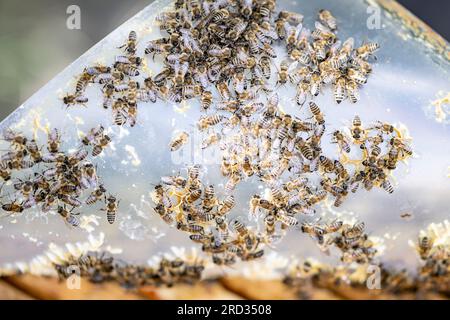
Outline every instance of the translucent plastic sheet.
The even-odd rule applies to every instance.
[[[116,30],[81,57],[29,99],[1,124],[1,131],[10,128],[46,141],[45,127],[61,129],[63,150],[76,149],[80,135],[101,124],[106,128],[112,139],[111,146],[96,160],[98,173],[109,192],[121,199],[119,212],[113,225],[109,224],[99,206],[81,206],[84,220],[82,229],[68,227],[56,212],[45,213],[38,209],[30,209],[19,215],[5,215],[0,218],[0,264],[10,270],[28,263],[56,246],[67,249],[66,243],[79,244],[91,241],[90,249],[108,250],[127,261],[143,264],[159,254],[173,252],[173,247],[200,250],[200,246],[191,243],[185,234],[166,225],[153,211],[149,193],[163,176],[185,170],[186,166],[196,163],[202,164],[208,183],[223,184],[218,163],[208,163],[208,156],[182,151],[174,155],[167,150],[175,130],[188,132],[194,137],[192,150],[197,150],[202,141],[193,127],[201,114],[198,101],[193,100],[177,105],[159,100],[155,103],[140,103],[137,124],[134,128],[113,126],[110,111],[102,108],[102,95],[96,88],[88,87],[86,93],[90,98],[85,107],[77,105],[66,108],[61,98],[74,87],[77,75],[88,65],[112,64],[130,30],[135,30],[139,36],[138,48],[142,51],[148,41],[159,38],[161,34],[153,19],[170,2],[156,1]],[[341,207],[323,206],[315,217],[330,217],[334,215],[365,222],[369,235],[378,237],[384,249],[380,259],[387,264],[414,269],[419,261],[408,240],[417,238],[419,232],[433,222],[440,222],[449,218],[450,172],[448,118],[448,101],[445,97],[450,90],[449,63],[414,39],[402,27],[401,22],[381,12],[382,29],[370,30],[366,27],[368,3],[353,0],[335,1],[279,1],[278,7],[304,14],[304,24],[312,29],[319,9],[326,8],[338,19],[340,39],[355,37],[356,45],[365,40],[378,42],[381,46],[368,83],[360,90],[361,98],[357,104],[352,104],[347,100],[338,105],[334,103],[331,90],[327,89],[314,100],[322,109],[326,117],[327,128],[339,128],[349,125],[357,113],[366,124],[378,120],[395,124],[412,138],[414,157],[397,168],[392,179],[395,191],[391,195],[380,189],[351,194]],[[326,256],[309,236],[293,228],[282,242],[268,250],[262,262],[254,262],[266,266],[270,271],[294,257],[298,259],[309,257],[334,264],[339,262],[339,255],[334,252]],[[235,194],[237,203],[232,215],[248,217],[250,196],[260,192],[258,180],[254,179],[241,184]],[[288,112],[295,114],[299,109],[293,100],[294,88],[287,86],[277,90],[281,100],[280,104]],[[161,62],[148,56],[143,70],[154,76],[161,68]],[[331,154],[335,146],[324,146],[324,152]],[[39,273],[49,270],[36,268],[32,272]],[[409,219],[402,218],[405,214],[411,215]]]

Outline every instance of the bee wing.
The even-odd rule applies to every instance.
[[[341,47],[342,43],[339,39],[338,41],[336,41],[330,48],[330,52],[333,54],[331,55],[336,55],[339,51]]]
[[[331,32],[331,30],[327,27],[318,21],[316,21],[315,24],[315,28],[323,32]]]
[[[288,69],[288,73],[292,72],[298,65],[299,62],[297,61],[295,61],[289,65]]]
[[[302,33],[303,28],[303,24],[301,23],[299,23],[295,28],[295,37],[298,39]]]
[[[346,40],[345,40],[343,44],[343,48],[345,47],[349,49],[350,52],[353,49],[354,45],[354,39],[355,38],[351,37]]]
[[[186,74],[189,68],[189,64],[188,62],[184,62],[182,65],[181,69],[183,74]]]

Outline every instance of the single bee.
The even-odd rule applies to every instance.
[[[347,77],[351,80],[355,82],[360,85],[363,85],[367,83],[367,78],[364,74],[357,70],[353,68],[348,68],[347,71]]]
[[[61,139],[60,133],[58,129],[54,128],[51,132],[48,133],[48,137],[47,148],[50,153],[57,153],[59,150]]]
[[[71,212],[75,209],[75,207],[70,210],[70,211],[66,209],[65,205],[63,206],[59,206],[58,209],[58,215],[59,213],[61,217],[64,218],[65,222],[71,226],[75,227],[79,227],[80,223],[79,219],[76,217],[81,213],[75,213]]]
[[[135,31],[130,31],[128,38],[127,43],[119,47],[120,49],[125,48],[125,50],[129,55],[133,55],[136,53],[137,35]]]
[[[117,71],[121,72],[126,75],[133,77],[135,77],[139,75],[140,73],[138,69],[135,65],[130,64],[126,64],[118,62],[116,62],[114,66]]]
[[[79,104],[84,105],[88,102],[88,98],[82,95],[72,95],[68,94],[62,98],[65,105],[69,106]]]
[[[322,10],[319,11],[319,20],[331,30],[336,30],[337,28],[337,23],[336,18],[332,15],[330,11],[322,9]]]
[[[247,235],[249,231],[247,227],[246,227],[244,223],[237,219],[235,219],[232,224],[234,229],[241,237]]]
[[[392,185],[389,181],[389,179],[388,181],[387,179],[383,181],[381,185],[383,189],[387,192],[391,194],[392,193],[394,192],[394,189]]]
[[[358,84],[354,81],[346,81],[346,85],[345,88],[347,92],[350,102],[355,103],[359,100],[359,93]]]
[[[422,258],[426,258],[431,250],[434,242],[433,239],[427,236],[422,236],[424,237],[419,237],[418,244],[419,253]]]
[[[23,203],[20,203],[15,200],[16,201],[14,201],[10,203],[2,204],[2,208],[3,210],[11,213],[11,214],[22,213],[24,210]]]
[[[186,186],[187,184],[187,180],[184,178],[178,175],[176,176],[166,176],[161,178],[161,182],[164,184],[174,186],[181,188],[187,187]]]
[[[277,80],[276,84],[282,85],[286,84],[289,78],[289,72],[290,66],[288,61],[285,60],[281,62],[279,70],[277,74]]]
[[[177,225],[177,229],[186,232],[196,234],[198,233],[201,234],[204,232],[204,228],[202,226],[193,224],[184,224],[180,222],[178,222]]]
[[[367,43],[356,49],[356,53],[358,57],[365,60],[369,57],[374,55],[372,54],[380,48],[380,45],[377,43],[371,42],[372,43]]]
[[[104,134],[95,142],[92,152],[92,156],[96,157],[96,156],[100,155],[103,151],[109,144],[111,142],[111,138],[108,135]]]
[[[209,109],[212,104],[212,93],[209,91],[206,90],[202,92],[201,99],[201,106],[205,111]]]
[[[218,215],[221,216],[222,216],[229,212],[234,207],[235,203],[235,199],[233,195],[229,195],[219,204],[218,211]]]
[[[313,38],[317,40],[318,39],[325,40],[329,45],[334,44],[336,40],[336,36],[329,28],[318,21],[316,21],[315,24],[315,29],[311,34]]]
[[[326,225],[325,228],[326,233],[333,233],[337,232],[342,228],[343,224],[344,223],[340,220],[334,220]]]
[[[169,144],[169,147],[172,152],[175,151],[176,151],[182,147],[183,145],[187,143],[189,138],[189,134],[188,133],[183,131],[176,135]]]
[[[99,185],[89,196],[86,200],[86,204],[91,205],[92,205],[99,201],[103,197],[106,192],[106,190],[103,185]]]
[[[291,24],[297,25],[298,24],[303,22],[303,20],[304,16],[302,14],[290,11],[284,10],[283,10],[279,12],[278,19],[282,19]]]
[[[203,149],[205,149],[211,146],[212,145],[217,144],[220,140],[222,136],[219,133],[213,132],[207,136],[203,141],[201,147]]]
[[[114,196],[110,195],[107,199],[105,195],[105,198],[106,208],[103,208],[100,210],[105,211],[106,211],[107,221],[111,224],[113,224],[115,221],[116,216],[120,202],[120,200],[118,201]]]
[[[197,126],[200,131],[203,131],[210,127],[214,126],[220,123],[226,119],[227,119],[225,116],[221,115],[212,115],[208,116],[205,116],[201,117],[197,123]]]
[[[344,100],[345,96],[346,89],[348,85],[344,77],[339,77],[334,85],[334,98],[336,103],[339,104]],[[353,103],[354,103],[352,98],[350,98]]]
[[[358,142],[360,142],[364,139],[365,135],[365,131],[362,127],[362,123],[360,117],[357,115],[356,114],[352,122],[351,134],[353,138],[354,139]]]
[[[323,114],[317,104],[311,101],[309,104],[310,110],[313,115],[314,118],[317,123],[317,124],[321,125],[325,123],[324,117]]]
[[[10,180],[11,179],[11,175],[10,168],[8,164],[9,163],[5,161],[1,161],[0,164],[0,176],[5,182]]]
[[[82,138],[82,143],[86,146],[93,144],[94,141],[98,138],[103,135],[104,129],[104,127],[100,125],[100,126],[90,129],[87,135]]]
[[[28,140],[26,137],[21,134],[17,133],[14,131],[10,129],[6,129],[3,133],[3,136],[4,140],[9,142],[14,145],[19,147],[19,149],[27,145]]]
[[[334,143],[337,143],[341,149],[345,151],[346,153],[350,153],[351,149],[350,150],[350,146],[345,136],[341,131],[337,130],[333,132]]]

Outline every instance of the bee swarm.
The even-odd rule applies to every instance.
[[[55,269],[61,279],[66,279],[73,274],[74,267],[78,267],[80,271],[80,276],[88,278],[91,282],[100,283],[110,281],[115,281],[125,288],[135,288],[146,285],[159,286],[163,285],[170,286],[181,283],[186,283],[191,284],[199,280],[204,267],[201,262],[189,262],[178,258],[171,260],[162,258],[157,266],[142,266],[130,264],[115,258],[105,252],[88,252],[78,257],[71,256],[64,264],[56,264]]]
[[[36,139],[30,139],[21,134],[10,129],[6,130],[3,134],[4,139],[9,143],[9,151],[1,156],[0,173],[4,183],[1,187],[12,185],[13,189],[14,199],[6,203],[2,201],[2,209],[11,215],[16,215],[39,206],[44,214],[54,209],[62,217],[67,224],[73,227],[80,227],[79,213],[73,211],[85,204],[90,206],[103,199],[106,193],[106,189],[100,182],[95,164],[88,159],[90,149],[92,158],[99,156],[110,142],[109,136],[104,132],[104,128],[100,126],[90,130],[89,134],[82,139],[80,145],[76,151],[71,153],[63,152],[61,146],[61,135],[58,129],[54,128],[48,134],[47,145],[39,145]],[[117,208],[113,208],[109,205],[105,208],[109,222],[113,223]],[[26,176],[32,169],[34,173],[24,180],[12,176],[19,173]],[[2,192],[2,198],[12,195]],[[110,200],[115,198],[111,196],[107,199]],[[43,149],[47,149],[44,154]]]

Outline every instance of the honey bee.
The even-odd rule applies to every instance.
[[[281,19],[282,19],[291,24],[292,24],[296,25],[303,22],[303,20],[304,16],[302,14],[290,11],[284,10],[283,10],[279,12],[278,18]]]
[[[21,134],[17,133],[14,131],[10,129],[6,129],[3,133],[3,136],[4,140],[9,142],[14,145],[19,147],[19,149],[27,145],[28,140],[26,137]]]
[[[280,221],[283,225],[290,227],[298,225],[298,220],[294,217],[286,214],[282,214],[278,213],[276,216],[276,219]]]
[[[184,224],[180,222],[178,222],[177,225],[177,229],[183,231],[195,234],[198,233],[202,234],[204,232],[204,228],[202,226],[193,224]]]
[[[10,180],[11,178],[11,174],[9,166],[7,162],[3,161],[1,161],[0,164],[0,176],[5,182]]]
[[[31,139],[33,140],[28,141],[26,145],[26,147],[32,158],[35,163],[38,163],[42,161],[42,154],[41,154],[39,146],[37,144],[35,139]]]
[[[393,132],[394,131],[394,127],[391,125],[387,123],[384,123],[380,121],[377,121],[374,125],[373,127],[383,133],[385,133],[389,134]]]
[[[362,129],[362,124],[359,116],[357,115],[356,115],[353,120],[352,123],[351,134],[353,138],[354,139],[358,142],[362,141],[364,139],[365,133],[364,129]]]
[[[160,215],[164,222],[165,222],[170,225],[174,222],[174,220],[170,213],[167,209],[163,204],[158,204],[154,209],[154,211]]]
[[[220,202],[218,209],[218,212],[217,212],[219,216],[222,216],[229,212],[234,207],[235,203],[235,199],[233,195],[228,195],[224,200]]]
[[[297,104],[300,106],[303,106],[306,101],[307,98],[310,91],[310,86],[309,82],[305,81],[301,81],[297,86],[296,95],[295,99]]]
[[[88,98],[82,95],[72,95],[68,94],[62,98],[65,105],[69,106],[77,104],[85,105],[88,101]]]
[[[353,68],[348,68],[347,71],[347,77],[351,80],[355,82],[360,85],[366,84],[367,82],[367,78],[364,74],[357,70]]]
[[[245,156],[243,160],[243,163],[242,168],[245,175],[249,177],[254,175],[253,165],[252,164],[249,156]]]
[[[319,20],[331,30],[336,30],[337,28],[337,23],[336,18],[332,15],[330,11],[322,9],[322,10],[319,11]]]
[[[371,42],[369,43],[367,43],[356,49],[356,53],[359,58],[366,60],[369,56],[373,56],[373,53],[379,49],[380,47],[379,43]]]
[[[138,69],[135,65],[116,62],[114,66],[116,70],[123,73],[124,74],[129,76],[134,77],[138,76],[140,73]]]
[[[82,74],[77,81],[75,87],[75,95],[77,95],[78,96],[83,94],[91,79],[91,75],[90,77],[87,73],[82,73]]]
[[[125,48],[125,50],[129,55],[133,55],[136,53],[137,35],[135,31],[130,31],[128,38],[127,43],[119,47],[121,50],[121,48]]]
[[[201,99],[201,106],[205,111],[209,109],[212,103],[212,93],[209,91],[206,90],[202,92]]]
[[[229,18],[230,15],[229,11],[225,8],[221,8],[223,9],[219,9],[212,12],[211,16],[211,20],[213,23],[217,23]]]
[[[226,83],[225,82],[221,82],[217,84],[216,87],[222,99],[227,101],[230,100],[231,96],[231,94]]]
[[[61,139],[60,132],[57,130],[59,129],[54,128],[48,135],[48,139],[47,148],[50,153],[57,153],[59,150]]]
[[[74,207],[71,211],[67,210],[65,206],[59,206],[57,211],[63,219],[64,217],[65,222],[71,226],[75,227],[79,227],[80,223],[79,219],[76,217],[81,213],[75,213],[71,212],[76,208]]]
[[[90,145],[98,138],[102,135],[103,135],[104,129],[104,127],[100,125],[100,126],[90,129],[90,130],[87,135],[82,138],[82,141],[83,145],[87,146]]]
[[[99,201],[103,197],[106,192],[106,190],[103,185],[99,185],[89,196],[86,200],[86,204],[91,205],[92,205]]]
[[[387,179],[383,181],[381,185],[386,192],[390,193],[390,194],[394,192],[394,190],[390,182]]]
[[[105,197],[106,208],[101,209],[102,211],[106,211],[107,221],[112,225],[115,221],[116,216],[120,202],[120,200],[118,201],[114,196],[110,195],[109,197]]]
[[[277,74],[278,78],[276,83],[278,86],[278,84],[282,85],[286,84],[289,78],[289,70],[290,66],[288,61],[285,60],[281,62],[280,67],[280,68]]]
[[[11,212],[9,213],[14,214],[22,213],[24,210],[23,203],[20,203],[15,200],[13,202],[9,203],[2,204],[2,209],[7,212]]]
[[[241,3],[240,13],[245,17],[247,18],[251,16],[253,12],[253,1],[251,0],[242,0]]]
[[[189,138],[189,134],[188,133],[183,131],[176,135],[169,144],[169,147],[172,152],[175,151],[176,151],[182,147],[183,145],[187,143]]]
[[[104,134],[97,140],[93,147],[92,154],[93,157],[99,156],[103,151],[109,144],[111,142],[111,138],[108,135]]]
[[[337,130],[333,132],[334,143],[337,143],[341,149],[345,151],[346,153],[350,153],[351,149],[350,150],[350,146],[345,136],[341,131]]]
[[[203,149],[205,149],[219,142],[221,138],[221,136],[219,133],[213,132],[207,136],[203,141],[201,147]]]
[[[222,115],[211,115],[209,116],[205,116],[201,117],[197,123],[197,126],[200,131],[203,131],[210,127],[214,126],[220,123],[226,119],[226,117]]]
[[[312,33],[313,38],[316,39],[320,39],[324,40],[329,44],[333,44],[336,40],[336,35],[327,27],[318,21],[316,21],[315,24],[315,29]]]
[[[333,233],[337,232],[342,228],[343,224],[344,223],[340,220],[334,220],[325,226],[325,229],[326,233]]]
[[[296,27],[292,27],[287,23],[286,22],[284,27],[286,30],[286,43],[288,47],[292,47],[296,44],[302,30],[303,26],[301,23],[297,24],[297,26]]]
[[[334,86],[334,98],[336,103],[339,104],[344,100],[346,90],[349,85],[346,81],[344,77],[339,77],[336,82]],[[349,90],[349,96],[351,101],[354,103],[357,102],[352,99],[356,96],[351,96]]]
[[[357,83],[354,81],[346,81],[345,85],[346,84],[345,88],[347,92],[349,98],[352,103],[356,103],[359,99],[359,92]]]
[[[323,114],[318,106],[318,105],[311,101],[309,104],[310,110],[313,115],[314,118],[318,125],[323,125],[325,122]]]
[[[316,72],[314,73],[312,73],[310,81],[310,91],[311,95],[316,96],[320,93],[322,85],[322,79],[320,74]]]
[[[422,258],[426,258],[431,250],[434,242],[432,238],[428,236],[422,236],[424,237],[419,237],[418,243],[419,253]]]

